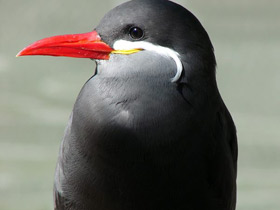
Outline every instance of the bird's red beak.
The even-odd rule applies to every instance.
[[[42,39],[33,43],[25,48],[16,55],[18,56],[37,55],[60,56],[80,58],[87,58],[96,59],[109,60],[110,54],[114,50],[108,45],[102,41],[100,37],[96,31],[93,31],[88,33],[78,34],[60,35]]]

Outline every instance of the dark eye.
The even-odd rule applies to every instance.
[[[138,27],[132,27],[129,32],[130,35],[132,39],[137,40],[141,39],[144,35],[144,33],[142,29]]]

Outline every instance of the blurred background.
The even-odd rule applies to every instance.
[[[53,209],[52,198],[53,177],[59,145],[71,110],[77,95],[82,86],[94,71],[94,62],[87,59],[56,58],[50,57],[28,57],[14,58],[18,51],[36,40],[53,35],[72,33],[89,32],[95,27],[106,12],[123,1],[113,0],[89,0],[79,1],[57,0],[0,0],[0,156],[0,210],[49,210]],[[176,0],[193,12],[200,20],[208,32],[214,45],[218,64],[217,79],[221,93],[235,121],[238,130],[239,146],[238,197],[237,210],[280,210],[280,204],[280,22],[280,0]]]

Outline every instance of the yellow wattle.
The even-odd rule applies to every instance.
[[[122,54],[127,55],[139,52],[140,51],[142,51],[142,49],[133,49],[129,50],[115,50],[110,53],[117,54]]]

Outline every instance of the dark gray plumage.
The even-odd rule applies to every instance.
[[[235,127],[231,117],[218,92],[215,75],[215,58],[209,37],[199,22],[189,11],[172,2],[160,0],[148,0],[138,1],[134,0],[117,7],[107,14],[96,29],[104,41],[112,46],[116,40],[131,40],[126,30],[133,25],[143,28],[145,35],[143,41],[169,48],[178,52],[184,69],[179,81],[171,83],[170,79],[176,74],[176,65],[170,57],[146,50],[130,55],[112,55],[108,61],[97,61],[97,73],[86,82],[77,99],[62,142],[56,173],[54,191],[56,210],[204,210],[234,210],[236,201],[236,180],[237,146]]]

